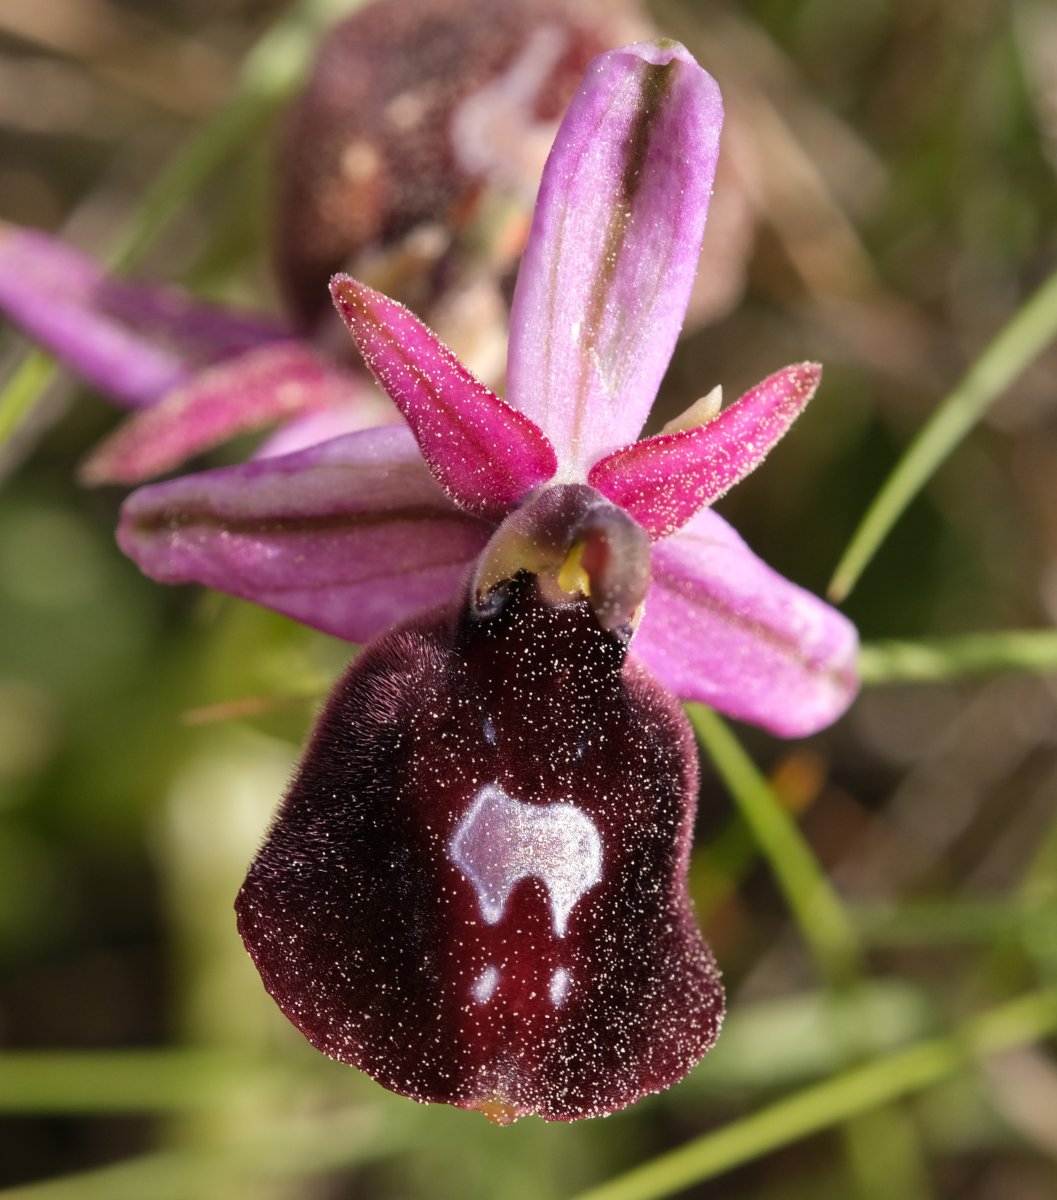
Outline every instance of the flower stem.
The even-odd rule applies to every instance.
[[[846,598],[899,517],[942,462],[993,403],[1057,335],[1057,271],[1021,307],[988,346],[918,434],[875,497],[851,539],[835,571],[828,590],[830,598],[838,602]]]
[[[0,453],[35,407],[54,371],[53,360],[42,351],[31,349],[24,355],[0,392]]]

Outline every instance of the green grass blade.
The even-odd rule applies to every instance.
[[[830,989],[830,1018],[833,1039],[843,1061],[849,1065],[867,1055],[862,1029],[852,1012],[861,986],[861,949],[853,924],[793,818],[722,719],[703,706],[688,706],[690,719],[783,892],[801,934],[810,949]],[[890,1195],[893,1187],[909,1200],[919,1200],[930,1195],[923,1156],[918,1151],[916,1135],[900,1113],[871,1112],[845,1123],[842,1133],[853,1194],[863,1200]],[[880,1143],[887,1145],[887,1176],[880,1177],[872,1162],[872,1150]]]
[[[247,1194],[242,1189],[255,1182],[270,1190],[277,1180],[311,1178],[342,1167],[364,1163],[404,1150],[413,1143],[420,1125],[416,1119],[395,1122],[383,1111],[364,1107],[275,1123],[246,1138],[219,1145],[187,1147],[161,1151],[113,1165],[56,1179],[0,1191],[1,1200],[180,1200],[203,1195]]]
[[[827,592],[836,602],[846,598],[899,517],[942,462],[991,405],[1057,335],[1057,273],[1053,274],[1024,304],[988,346],[955,389],[943,401],[909,447],[872,502],[838,564]]]
[[[950,1079],[978,1058],[1032,1042],[1057,1031],[1057,989],[1046,989],[1002,1005],[964,1024],[953,1036],[933,1039],[850,1070],[768,1106],[736,1122],[694,1140],[619,1177],[576,1196],[574,1200],[657,1200],[719,1175],[777,1149]]]
[[[794,821],[726,724],[717,714],[698,704],[687,705],[688,716],[701,742],[734,799],[781,888],[801,932],[831,984],[852,982],[857,974],[859,951],[855,931],[840,901]]]
[[[25,1114],[33,1112],[98,1114],[119,1112],[150,1113],[193,1111],[272,1086],[283,1086],[286,1073],[244,1055],[195,1049],[165,1050],[62,1052],[23,1051],[0,1053],[0,1113]]]
[[[30,415],[52,377],[55,369],[53,360],[41,350],[30,350],[23,357],[0,392],[0,453]]]
[[[861,648],[859,664],[860,676],[864,684],[938,682],[972,676],[1008,672],[1041,673],[1057,671],[1057,631],[1047,629],[973,634],[959,637],[913,641],[888,640],[865,643]]]
[[[924,900],[866,906],[850,910],[861,939],[870,946],[902,946],[987,945],[1024,936],[1036,914],[1029,904],[1012,900],[981,900],[959,898],[929,901]]]

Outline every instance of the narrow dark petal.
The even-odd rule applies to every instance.
[[[354,433],[286,455],[182,477],[136,490],[124,503],[118,531],[119,546],[150,576],[165,583],[198,582],[270,607],[304,623],[352,641],[365,641],[405,618],[457,593],[491,531],[488,525],[454,508],[429,474],[406,426],[388,426]]]
[[[236,901],[240,930],[268,989],[289,1018],[326,1054],[364,1069],[386,1087],[414,1098],[476,1108],[503,1122],[529,1112],[560,1121],[605,1114],[681,1078],[714,1043],[724,1005],[715,965],[694,924],[684,883],[698,779],[691,738],[679,706],[642,669],[626,661],[623,639],[602,629],[585,601],[552,609],[531,576],[521,575],[483,618],[464,608],[441,609],[389,633],[364,652],[332,694],[286,802]]]

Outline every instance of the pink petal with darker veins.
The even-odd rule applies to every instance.
[[[543,175],[526,252],[521,265],[512,309],[507,393],[512,403],[545,430],[555,445],[565,479],[583,479],[592,461],[637,437],[652,404],[676,342],[696,272],[718,151],[723,106],[715,83],[678,44],[669,42],[637,45],[596,58],[561,125]]]
[[[65,247],[42,236],[7,227],[0,230],[0,310],[22,331],[60,359],[86,381],[120,403],[133,407],[144,404],[185,379],[189,370],[179,357],[158,347],[100,311],[93,310],[85,301],[90,292],[76,256],[72,270],[67,267]]]
[[[795,737],[813,733],[838,719],[857,694],[857,633],[849,621],[828,604],[779,575],[760,560],[722,518],[706,508],[674,536],[653,546],[653,581],[633,647],[646,666],[681,699],[701,701],[730,716],[753,723],[782,736]]]
[[[184,461],[236,435],[259,429],[294,416],[346,406],[350,419],[356,412],[361,394],[374,392],[366,381],[332,366],[305,344],[291,341],[261,347],[230,361],[204,369],[150,407],[139,411],[93,452],[80,471],[82,480],[88,483],[138,483],[173,469]],[[360,424],[373,424],[378,404],[364,403]]]
[[[352,641],[365,641],[399,620],[454,594],[489,535],[491,527],[455,508],[432,479],[407,428],[393,426],[350,434],[294,454],[188,476],[139,489],[124,504],[117,537],[122,548],[149,576],[166,583],[198,582],[275,609],[306,624]]]
[[[213,361],[284,336],[282,324],[268,318],[233,312],[195,300],[177,289],[108,277],[97,262],[47,234],[0,223],[0,311],[72,370],[116,402],[135,407],[148,404],[184,380],[198,363]]]
[[[587,481],[614,503],[626,509],[655,540],[669,536],[693,517],[702,507],[712,504],[759,465],[813,396],[821,377],[821,367],[809,362],[788,367],[770,376],[704,426],[646,439],[616,451],[592,467]]]
[[[293,453],[346,434],[383,425],[405,425],[403,418],[373,380],[348,373],[345,377],[348,389],[343,391],[340,403],[296,416],[271,433],[255,451],[253,457],[257,459],[277,457]]]
[[[466,511],[497,521],[534,489],[552,477],[557,465],[550,442],[537,426],[479,382],[407,308],[346,276],[337,275],[331,283],[334,300],[369,368],[409,422],[428,466],[452,500]]]
[[[269,343],[286,340],[295,335],[287,321],[268,314],[234,309],[206,302],[180,289],[109,275],[101,280],[95,291],[94,301],[116,319],[125,321],[133,329],[171,345],[196,362],[219,361]]]

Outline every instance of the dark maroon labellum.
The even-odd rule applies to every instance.
[[[357,1065],[390,1089],[414,1098],[477,1108],[501,1122],[529,1112],[560,1121],[605,1114],[681,1078],[715,1042],[724,1004],[715,964],[693,921],[684,885],[698,776],[692,738],[677,703],[626,654],[625,637],[602,629],[585,600],[554,607],[543,600],[534,577],[521,574],[492,597],[487,612],[456,606],[422,616],[381,637],[351,666],[323,712],[297,777],[236,902],[240,931],[272,996],[314,1045],[332,1057]]]

